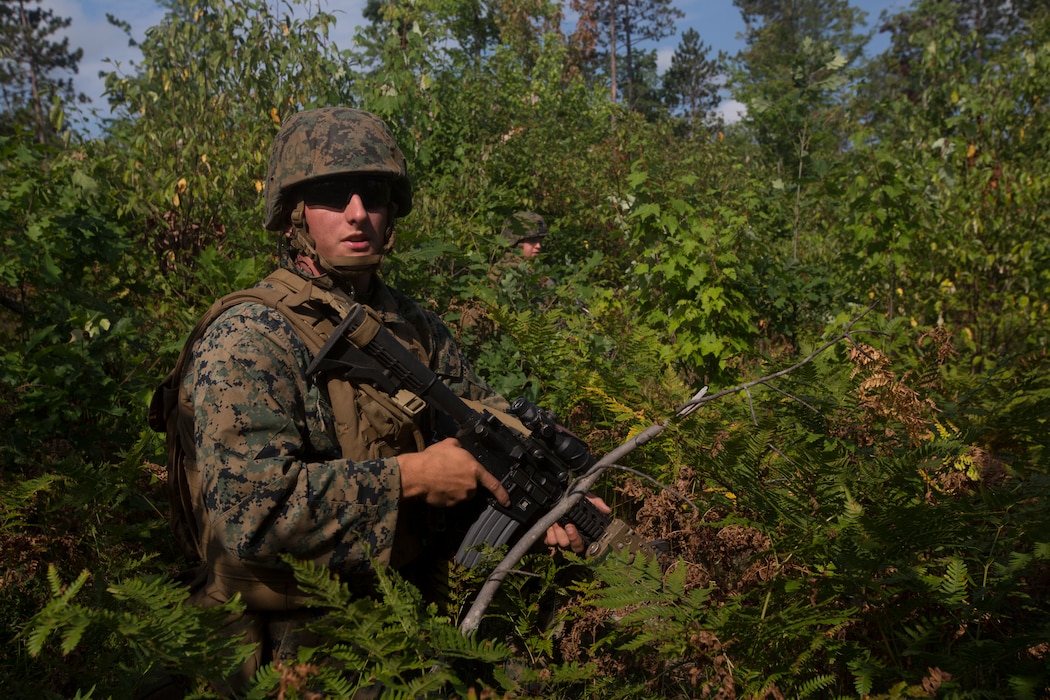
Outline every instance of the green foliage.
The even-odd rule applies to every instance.
[[[451,620],[438,614],[436,606],[424,604],[417,589],[404,581],[395,572],[376,567],[377,598],[362,597],[331,576],[327,569],[312,564],[295,563],[296,574],[305,591],[316,599],[310,605],[325,609],[328,613],[311,627],[321,636],[317,647],[300,651],[298,663],[312,666],[308,681],[295,690],[305,695],[315,692],[347,698],[363,688],[378,687],[391,697],[422,697],[431,693],[452,691],[458,697],[464,697],[473,679],[461,675],[459,668],[471,668],[469,662],[489,665],[504,662],[511,654],[505,645],[463,637]],[[267,697],[280,684],[280,669],[270,668],[261,673],[249,697]]]
[[[863,331],[772,383],[720,398],[632,454],[625,465],[672,486],[700,509],[618,474],[599,487],[644,537],[668,542],[670,566],[610,560],[590,570],[538,552],[507,580],[474,639],[460,637],[454,620],[481,583],[481,571],[456,574],[449,611],[435,609],[393,572],[378,571],[375,598],[357,598],[320,568],[296,565],[318,602],[320,643],[290,664],[263,668],[249,693],[346,696],[374,681],[393,693],[565,697],[913,697],[1045,697],[1050,553],[1048,514],[1047,237],[1049,23],[1037,3],[924,2],[885,22],[895,31],[891,49],[854,85],[858,13],[838,1],[796,3],[797,23],[777,21],[787,3],[739,1],[751,21],[734,88],[752,106],[747,120],[710,134],[611,105],[601,71],[586,70],[587,36],[559,33],[560,4],[435,1],[377,3],[352,55],[330,43],[333,16],[297,1],[280,13],[267,3],[168,0],[165,19],[147,33],[141,63],[115,67],[106,80],[113,112],[101,139],[37,142],[23,134],[0,137],[0,421],[0,619],[0,672],[14,695],[123,697],[157,668],[188,676],[196,696],[207,696],[245,650],[218,631],[230,610],[193,608],[169,577],[183,566],[165,532],[161,440],[143,428],[145,405],[199,311],[221,292],[251,284],[271,267],[276,241],[260,230],[261,188],[271,138],[287,115],[308,105],[362,105],[388,118],[409,159],[417,197],[384,273],[392,283],[446,316],[484,376],[508,397],[524,394],[551,409],[599,455],[669,414],[706,382],[716,391],[790,366],[870,305]],[[504,266],[497,233],[505,216],[520,209],[540,211],[552,228],[537,264]],[[95,571],[65,586],[48,563]]]
[[[97,153],[91,146],[63,150],[33,143],[24,137],[0,140],[4,156],[0,170],[0,219],[6,252],[0,265],[0,296],[9,310],[0,329],[4,349],[0,354],[0,389],[6,426],[0,447],[6,466],[17,469],[40,458],[41,452],[64,458],[71,444],[78,444],[88,458],[114,454],[129,437],[128,427],[120,423],[136,402],[142,381],[135,377],[145,338],[134,330],[140,313],[129,294],[132,283],[116,273],[129,250],[122,221],[111,215],[113,208],[97,172],[105,166],[91,159]],[[114,442],[97,439],[108,434]]]
[[[746,298],[744,284],[752,272],[740,254],[748,235],[746,218],[731,204],[706,205],[703,210],[684,197],[679,198],[650,184],[648,173],[636,166],[629,179],[635,189],[628,195],[633,201],[629,221],[633,228],[631,236],[638,251],[632,273],[636,288],[635,304],[645,315],[646,326],[665,329],[674,344],[668,347],[669,358],[681,366],[700,369],[704,377],[724,377],[726,368],[748,345],[755,332],[755,312]],[[696,184],[696,177],[689,175],[681,179],[680,186],[685,189]]]
[[[917,686],[981,697],[991,689],[1044,688],[1049,681],[1040,645],[1050,619],[1031,605],[1047,582],[1044,493],[1049,482],[1040,450],[1017,449],[1008,468],[977,447],[986,433],[977,423],[948,427],[929,396],[944,394],[944,353],[927,352],[916,360],[896,359],[910,371],[899,377],[879,350],[867,346],[849,353],[834,352],[776,382],[777,391],[752,390],[745,401],[726,403],[714,419],[723,427],[715,450],[703,450],[703,478],[687,482],[712,518],[700,524],[656,501],[672,551],[680,559],[665,573],[649,562],[635,561],[627,571],[613,562],[595,572],[606,586],[589,592],[588,603],[607,609],[604,634],[588,650],[597,663],[625,663],[621,652],[632,652],[626,678],[638,692],[662,697],[707,682],[751,697],[774,687],[785,696],[897,693]],[[919,384],[922,377],[934,377],[934,385]]]
[[[511,612],[518,650],[488,637],[464,637],[450,618],[438,612],[437,605],[424,603],[419,591],[393,571],[376,566],[375,596],[362,596],[321,566],[288,560],[311,606],[319,613],[308,625],[316,635],[316,644],[300,649],[296,660],[269,664],[260,669],[242,693],[245,698],[272,697],[275,692],[291,697],[310,697],[312,693],[351,698],[355,692],[381,687],[384,697],[418,698],[440,693],[464,697],[490,686],[509,692],[540,682],[551,693],[562,687],[572,688],[591,677],[591,671],[576,664],[545,664],[551,649],[549,633],[538,630],[537,606],[525,602],[538,594],[534,580],[523,576],[504,598],[505,610],[526,612],[525,618]],[[79,604],[92,577],[85,570],[72,583],[64,585],[53,565],[47,575],[51,599],[31,620],[25,634],[26,648],[33,658],[52,650],[52,638],[58,637],[57,653],[70,658],[82,645],[89,644],[97,663],[92,672],[77,679],[80,689],[120,697],[174,683],[199,697],[213,697],[227,686],[227,677],[254,652],[254,645],[244,643],[233,620],[245,610],[238,598],[213,609],[189,605],[186,587],[158,577],[137,577],[111,586],[90,605]],[[560,569],[547,565],[545,589],[551,590]]]
[[[47,569],[52,600],[31,620],[26,642],[29,653],[35,657],[44,652],[52,635],[60,636],[59,652],[64,656],[71,654],[91,634],[91,645],[95,655],[93,674],[78,679],[81,689],[90,687],[113,696],[130,696],[135,690],[152,682],[151,671],[196,678],[195,687],[210,682],[222,687],[227,676],[253,653],[253,647],[224,631],[230,617],[244,611],[238,598],[218,607],[204,608],[187,604],[188,590],[181,584],[157,578],[138,578],[108,587],[109,598],[106,607],[91,607],[74,602],[89,579],[88,571],[82,572],[73,583],[64,586],[55,567]]]
[[[195,302],[224,289],[205,286],[196,277],[199,253],[208,248],[220,251],[223,259],[244,261],[276,250],[276,239],[262,231],[262,193],[270,144],[284,118],[307,105],[353,103],[349,90],[353,84],[348,56],[338,51],[326,37],[335,17],[298,1],[289,3],[289,14],[277,14],[263,1],[229,3],[210,0],[168,0],[166,16],[141,45],[143,60],[126,72],[119,66],[105,76],[107,96],[116,115],[108,124],[109,143],[122,145],[114,153],[122,198],[121,213],[136,217],[138,245],[154,254],[137,260],[147,280],[162,272],[175,293]]]
[[[0,494],[0,533],[10,532],[27,525],[26,517],[37,496],[48,492],[52,485],[60,478],[53,474],[46,474],[42,476],[13,483]]]
[[[853,293],[885,300],[889,314],[905,314],[921,325],[944,324],[961,334],[975,364],[987,369],[1003,359],[1044,347],[1047,251],[1042,238],[1029,235],[1042,225],[1047,177],[1044,160],[1030,157],[1030,148],[1041,149],[1046,142],[1043,119],[1048,39],[1046,19],[1034,22],[1030,31],[1006,39],[1001,51],[978,50],[980,36],[960,34],[943,4],[921,30],[906,35],[912,46],[925,46],[910,97],[887,105],[893,112],[871,132],[859,132],[846,189],[847,212],[840,247],[855,272]],[[956,81],[959,74],[973,75],[973,80]]]
[[[813,175],[812,162],[837,149],[839,109],[843,101],[842,88],[868,39],[857,32],[865,14],[843,0],[806,0],[796,3],[785,3],[774,0],[734,0],[745,21],[747,47],[737,55],[731,79],[731,90],[735,99],[750,106],[746,120],[762,148],[762,155],[780,177],[793,178]]]

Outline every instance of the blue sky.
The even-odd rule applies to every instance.
[[[163,16],[163,8],[150,0],[43,0],[43,6],[53,10],[57,16],[72,18],[72,24],[67,32],[72,48],[81,48],[85,51],[76,81],[77,88],[93,100],[96,108],[105,109],[105,104],[101,97],[102,83],[98,76],[99,71],[112,71],[115,63],[127,67],[128,62],[138,58],[137,50],[128,46],[124,33],[108,24],[105,15],[109,13],[131,25],[133,36],[138,39]],[[690,27],[699,32],[702,41],[713,48],[713,54],[721,50],[734,54],[743,44],[736,36],[744,29],[740,13],[730,0],[678,0],[672,3],[686,14],[678,23],[678,32],[657,46],[661,71],[666,67],[682,32]],[[327,0],[326,5],[339,14],[333,39],[339,48],[351,48],[354,28],[361,20],[361,13],[365,0]],[[853,5],[867,12],[869,28],[876,24],[881,10],[899,11],[911,3],[907,0],[852,0]],[[876,51],[885,46],[885,38],[876,37],[872,45]]]

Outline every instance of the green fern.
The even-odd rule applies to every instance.
[[[62,584],[56,567],[50,564],[47,574],[52,600],[34,617],[27,640],[27,647],[31,655],[36,656],[40,654],[46,641],[51,634],[63,630],[62,645],[62,653],[67,654],[77,645],[86,625],[80,622],[85,616],[85,609],[72,602],[88,580],[90,574],[86,571],[81,572],[75,581],[67,586]]]
[[[611,634],[598,642],[597,647],[614,647],[616,656],[632,667],[652,669],[654,665],[663,668],[657,685],[686,688],[697,680],[690,669],[708,668],[713,658],[721,655],[721,646],[716,637],[708,631],[717,612],[708,606],[709,589],[688,586],[688,566],[680,561],[665,574],[657,561],[639,557],[611,556],[595,568],[595,574],[603,585],[591,591],[584,604],[606,610]],[[710,671],[706,670],[699,673],[706,676]]]
[[[438,614],[435,606],[424,604],[418,590],[393,571],[376,565],[375,574],[377,597],[371,598],[353,594],[347,585],[339,581],[324,567],[314,563],[290,561],[302,590],[311,596],[311,605],[325,609],[325,615],[310,627],[321,636],[317,647],[300,650],[298,661],[312,669],[300,691],[335,693],[358,690],[375,685],[384,689],[384,697],[423,697],[436,692],[464,693],[469,682],[460,674],[474,664],[493,665],[508,659],[511,651],[504,645],[463,636],[450,620]],[[271,671],[257,677],[255,695],[260,697],[276,689],[281,677]]]
[[[835,686],[837,680],[834,675],[824,674],[809,679],[801,684],[796,691],[796,697],[801,698],[810,697],[821,691],[825,691]]]
[[[608,562],[597,569],[597,576],[605,585],[595,593],[592,604],[600,607],[617,610],[665,599],[662,571],[657,560],[643,557],[633,557],[629,562],[617,557],[610,557]]]
[[[944,598],[944,603],[951,607],[956,607],[965,603],[968,593],[970,581],[966,564],[960,558],[952,557],[949,561],[939,587],[939,591]]]
[[[243,612],[243,605],[236,599],[215,608],[202,608],[186,604],[189,593],[184,586],[159,578],[140,578],[108,587],[104,607],[83,605],[74,601],[90,578],[89,572],[82,572],[72,584],[63,586],[56,568],[51,565],[47,573],[53,599],[33,617],[28,627],[27,648],[33,657],[42,654],[51,635],[60,635],[59,651],[63,656],[71,654],[91,630],[94,643],[126,652],[127,656],[121,661],[124,671],[117,680],[118,695],[127,693],[154,667],[163,667],[173,675],[220,684],[253,653],[254,645],[247,645],[223,632],[230,617]]]
[[[0,534],[26,528],[25,514],[33,505],[37,496],[50,490],[55,483],[63,480],[63,477],[53,474],[46,474],[38,477],[7,483],[0,483]]]

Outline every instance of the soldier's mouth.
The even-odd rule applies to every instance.
[[[366,238],[364,239],[350,239],[343,241],[343,245],[347,247],[354,252],[368,252],[371,247],[371,242]]]

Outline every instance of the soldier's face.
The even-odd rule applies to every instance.
[[[380,254],[385,244],[385,235],[390,217],[389,186],[385,196],[372,190],[369,181],[356,182],[348,179],[343,185],[342,192],[306,192],[304,212],[308,229],[318,253],[328,259]]]
[[[522,253],[523,257],[527,259],[538,257],[541,251],[541,239],[536,239],[524,240],[521,245]]]

